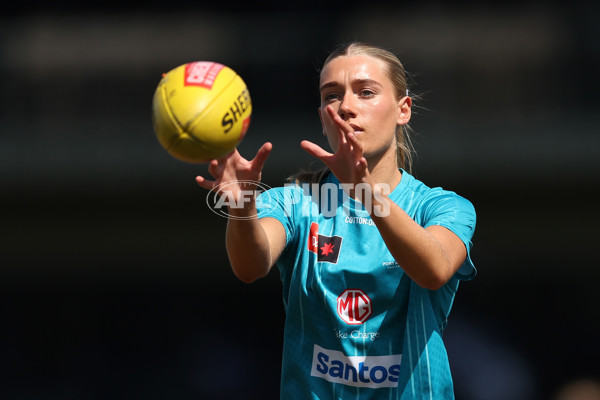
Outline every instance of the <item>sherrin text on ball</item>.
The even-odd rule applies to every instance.
[[[155,91],[153,99],[152,114],[153,127],[159,142],[172,156],[182,161],[192,163],[205,163],[213,159],[222,157],[232,151],[240,142],[248,130],[252,108],[252,103],[248,89],[242,78],[232,69],[222,64],[208,61],[199,61],[181,65],[164,74]]]

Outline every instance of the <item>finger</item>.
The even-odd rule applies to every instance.
[[[226,163],[230,158],[234,157],[239,153],[236,147],[233,150],[221,157],[217,159],[217,161],[220,166],[226,164]]]
[[[328,112],[330,116],[334,122],[338,127],[340,129],[346,134],[350,132],[354,132],[354,130],[350,124],[343,119],[341,117],[333,108],[330,104],[327,108]]]
[[[214,159],[212,160],[211,160],[208,166],[208,172],[214,177],[216,177],[220,175],[222,171],[222,169],[219,164],[220,164],[219,160],[215,159]]]
[[[300,144],[301,148],[307,152],[311,155],[319,159],[327,164],[327,160],[329,160],[333,155],[322,148],[318,145],[307,140],[303,140]]]
[[[252,168],[258,171],[262,171],[264,164],[270,153],[272,149],[272,144],[269,142],[263,144],[257,152],[256,156],[251,160]]]
[[[201,176],[197,176],[196,178],[196,182],[197,182],[199,186],[205,189],[212,190],[215,186],[215,181],[208,180]]]
[[[357,169],[359,173],[363,173],[367,172],[368,166],[368,164],[365,158],[363,157],[361,157],[357,164]]]
[[[326,109],[329,115],[336,124],[345,132],[352,132],[353,130],[351,126],[345,121],[341,118],[339,114],[335,111],[331,105],[328,105]]]
[[[346,143],[346,133],[352,131],[352,128],[336,113],[331,105],[328,105],[326,110],[330,117],[338,127],[337,134],[338,142],[344,144]]]
[[[348,134],[347,132],[348,141],[351,145],[353,154],[357,157],[362,157],[363,153],[363,150],[362,145],[358,140],[354,132],[349,132]]]

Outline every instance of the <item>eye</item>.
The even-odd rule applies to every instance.
[[[335,93],[328,93],[323,96],[323,100],[329,102],[338,100],[342,97],[339,94]]]
[[[366,98],[372,97],[375,95],[375,91],[374,91],[370,89],[362,89],[359,93],[361,97],[368,97]]]

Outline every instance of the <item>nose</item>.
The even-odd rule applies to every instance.
[[[348,120],[348,119],[356,117],[356,103],[353,94],[348,93],[344,95],[339,107],[338,113],[343,120]]]

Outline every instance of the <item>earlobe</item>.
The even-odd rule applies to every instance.
[[[412,99],[406,95],[405,97],[401,99],[398,105],[399,109],[399,113],[397,123],[399,125],[405,125],[409,122],[411,117],[412,103]]]

